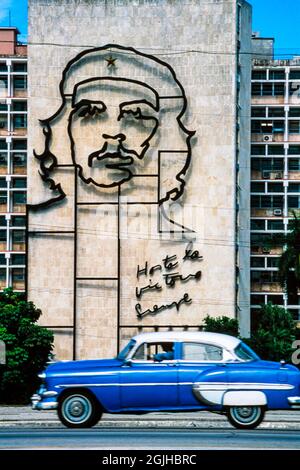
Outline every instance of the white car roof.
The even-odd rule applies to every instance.
[[[164,332],[143,333],[135,336],[132,338],[139,343],[145,342],[168,341],[172,342],[175,341],[193,341],[209,343],[210,344],[214,344],[229,350],[233,349],[240,343],[240,339],[232,336],[218,333],[205,332],[185,331],[175,332],[177,331],[168,331]]]

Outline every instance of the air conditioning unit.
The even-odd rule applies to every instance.
[[[281,216],[282,214],[282,209],[274,209],[273,212],[274,215],[277,216]]]
[[[263,171],[262,174],[263,179],[270,179],[270,172],[268,171]]]
[[[274,176],[275,176],[275,179],[282,179],[283,177],[283,172],[276,172]]]
[[[266,142],[273,142],[273,134],[263,134],[263,141]]]

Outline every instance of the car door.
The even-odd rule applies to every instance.
[[[186,407],[201,406],[201,404],[194,394],[193,391],[193,385],[201,373],[220,365],[224,364],[224,352],[222,348],[215,345],[196,342],[183,342],[181,345],[180,358],[178,362],[179,399],[179,407]],[[203,404],[203,408],[207,408],[207,406]]]
[[[151,410],[168,409],[173,409],[177,407],[178,403],[178,373],[177,366],[176,351],[174,351],[174,360],[167,359],[160,362],[155,362],[152,358],[153,352],[157,352],[157,343],[143,343],[133,356],[131,361],[121,367],[120,374],[120,383],[121,405],[122,409],[147,409]]]

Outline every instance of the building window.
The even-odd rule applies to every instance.
[[[288,149],[288,154],[291,155],[300,155],[300,145],[290,145]]]
[[[0,289],[4,289],[6,286],[6,269],[0,269]]]
[[[271,231],[283,231],[284,229],[284,225],[283,220],[268,220],[267,223],[267,229]]]
[[[25,255],[23,254],[12,254],[11,259],[11,265],[25,265]]]
[[[284,96],[284,92],[285,88],[284,83],[277,83],[273,82],[275,83],[253,83],[252,86],[252,95],[255,96]]]
[[[26,178],[13,178],[13,182],[12,187],[15,188],[26,188]]]
[[[7,210],[7,192],[5,191],[0,191],[0,212],[6,212]]]
[[[21,128],[26,128],[27,126],[27,115],[23,114],[19,114],[17,115],[13,115],[13,123],[14,129]]]
[[[6,227],[6,220],[5,216],[0,216],[0,227],[4,227],[2,226]]]
[[[8,157],[6,152],[0,152],[0,174],[6,174],[7,172],[7,165]]]
[[[284,305],[284,299],[282,295],[268,295],[267,298],[267,302],[272,302],[273,305]]]
[[[289,193],[296,193],[300,192],[300,183],[289,183],[288,190]]]
[[[283,193],[284,191],[283,183],[275,183],[271,182],[273,183],[268,183],[268,192],[277,193]]]
[[[25,269],[23,268],[19,268],[15,269],[12,269],[12,288],[16,290],[24,290],[25,286]]]
[[[283,117],[285,116],[285,112],[283,107],[269,107],[268,112],[268,116],[271,117]]]
[[[282,172],[284,168],[284,160],[280,158],[252,158],[251,161],[251,170],[254,171],[267,171]]]
[[[265,264],[264,261],[264,257],[251,257],[251,267],[258,268],[264,268]]]
[[[0,254],[0,264],[1,266],[6,265],[6,261],[5,254]]]
[[[23,216],[13,216],[12,219],[12,226],[15,227],[25,227],[26,225],[26,218]]]
[[[0,75],[0,97],[6,97],[8,93],[8,80],[7,75]]]
[[[13,73],[14,72],[27,72],[27,63],[25,62],[14,62],[12,66]]]
[[[289,113],[289,117],[300,117],[300,108],[298,107],[292,107],[294,108],[290,108]]]
[[[23,245],[21,246],[22,250],[21,250],[22,252],[24,248],[23,244],[25,243],[25,231],[23,230],[13,230],[12,233],[12,237],[13,245],[17,244],[18,245]],[[15,251],[15,246],[13,248]],[[17,250],[20,251],[20,250],[21,249]]]
[[[5,139],[0,139],[0,150],[7,150],[7,144]]]
[[[254,117],[266,117],[266,108],[264,107],[252,107],[251,112],[251,116]]]
[[[12,110],[15,111],[27,111],[27,102],[25,101],[19,101],[14,100],[12,106]]]
[[[0,62],[0,72],[7,72],[7,67],[6,62]]]
[[[2,114],[2,116],[0,113],[0,131],[4,129],[7,129],[7,116],[6,114]]]
[[[7,188],[7,183],[6,178],[2,177],[1,179],[0,177],[0,188]]]
[[[8,106],[7,106],[6,102],[0,102],[0,111],[6,111],[8,110]]]
[[[15,150],[26,150],[27,148],[27,143],[26,139],[13,139],[12,145],[12,149]]]
[[[277,257],[267,257],[267,268],[278,268],[279,258]]]
[[[251,196],[251,206],[252,208],[261,209],[283,209],[283,196]]]
[[[268,145],[268,155],[284,155],[284,146],[282,145],[278,145],[274,144],[276,145]]]
[[[17,90],[26,90],[27,88],[27,77],[25,76],[19,75],[21,76],[14,76],[13,81],[14,79],[14,89]]]
[[[265,230],[265,220],[261,219],[251,219],[251,230]]]
[[[289,121],[289,133],[292,134],[299,134],[300,132],[300,121],[292,120],[294,121]]]
[[[275,133],[284,133],[284,127],[285,129],[284,121],[268,121],[252,120],[251,125],[251,132],[254,133],[262,133],[266,134]]]
[[[22,211],[22,213],[25,209],[24,206],[26,203],[26,192],[13,191],[13,212],[18,212]]]
[[[251,295],[251,305],[263,305],[265,303],[264,300],[264,295],[260,295],[259,294],[255,295]]]
[[[299,209],[300,207],[300,200],[299,196],[288,196],[288,208],[291,209]]]
[[[291,82],[289,85],[289,95],[292,96],[299,97],[300,95],[300,85],[299,83]]]
[[[265,193],[265,183],[257,182],[252,182],[251,185],[251,192],[254,193]]]
[[[266,147],[263,145],[252,145],[251,148],[251,154],[254,155],[265,155],[265,153]]]
[[[13,163],[13,173],[16,174],[26,174],[26,169],[27,157],[25,153],[13,153],[12,161]]]
[[[252,80],[266,80],[266,70],[253,70],[252,73]]]
[[[251,282],[256,283],[278,283],[279,281],[279,276],[278,271],[251,271]]]
[[[6,229],[1,229],[0,232],[0,242],[1,250],[3,245],[2,246],[1,242],[3,243],[4,241],[6,245],[7,235]]]
[[[270,70],[269,73],[269,79],[272,80],[285,80],[285,71],[283,70]]]
[[[300,70],[290,70],[289,77],[290,80],[296,79],[294,80],[300,80]]]

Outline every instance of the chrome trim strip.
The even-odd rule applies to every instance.
[[[290,384],[268,383],[240,383],[236,382],[232,383],[228,382],[229,383],[221,382],[195,382],[194,387],[202,391],[218,391],[222,390],[227,391],[228,389],[247,390],[290,390],[295,388],[295,386]]]
[[[129,384],[123,383],[115,383],[97,384],[89,383],[67,384],[62,384],[55,386],[59,388],[76,387],[82,386],[99,387],[122,387],[143,386],[167,386],[188,385],[192,385],[195,383],[193,382],[184,382],[176,383],[178,382],[166,383],[154,383],[151,382],[147,383],[127,383]]]

